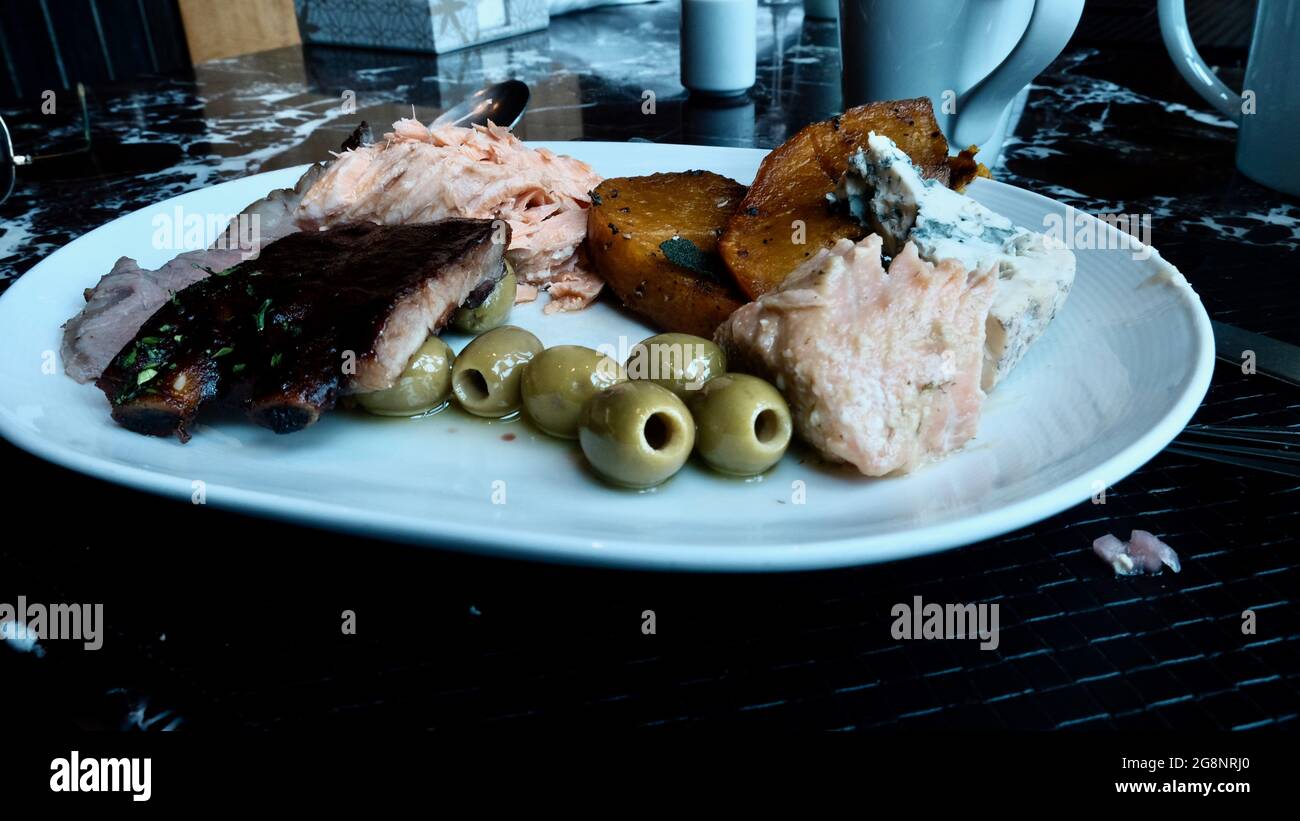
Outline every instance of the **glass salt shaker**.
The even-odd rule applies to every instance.
[[[681,83],[694,94],[715,97],[733,97],[743,94],[754,85],[756,77],[757,0],[682,0],[680,53],[681,59]]]

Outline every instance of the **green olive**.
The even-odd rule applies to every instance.
[[[674,475],[688,459],[694,443],[695,425],[684,403],[671,391],[649,382],[621,382],[595,395],[583,407],[579,427],[579,441],[584,454],[595,471],[612,483],[633,488],[646,488],[659,484]]]
[[[578,423],[584,403],[594,395],[623,379],[621,370],[616,362],[592,349],[580,346],[564,345],[546,349],[535,357],[524,370],[521,380],[521,391],[524,410],[540,429],[553,436],[570,439],[577,438]]]
[[[485,299],[478,306],[471,308],[460,307],[454,314],[450,323],[455,330],[467,333],[481,333],[500,326],[508,320],[516,298],[517,282],[512,266],[507,261],[505,275],[496,284]]]
[[[714,378],[692,397],[690,405],[697,425],[696,448],[702,458],[716,470],[733,475],[748,476],[759,474],[776,464],[787,450],[792,434],[792,420],[788,405],[779,392],[769,383],[757,377],[741,374],[728,374]]]
[[[462,408],[475,415],[492,418],[504,417],[519,410],[521,402],[520,379],[525,365],[544,348],[537,337],[522,328],[507,325],[488,331],[472,340],[457,357],[452,370],[452,390]]]
[[[628,378],[632,380],[647,380],[670,390],[678,396],[684,399],[699,389],[710,379],[726,372],[725,354],[712,341],[696,336],[678,333],[666,333],[651,337],[633,346],[626,365]]]
[[[430,336],[412,357],[393,385],[387,389],[358,395],[357,400],[364,409],[374,414],[388,416],[412,416],[421,414],[440,406],[447,401],[450,390],[454,356],[449,346],[436,336]]]

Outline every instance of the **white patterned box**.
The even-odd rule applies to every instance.
[[[549,23],[548,0],[294,0],[302,41],[315,44],[345,45],[394,50],[443,53],[546,28]]]

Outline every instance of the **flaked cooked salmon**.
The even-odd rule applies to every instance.
[[[779,287],[735,311],[718,329],[714,339],[726,351],[729,369],[761,375],[773,382],[790,403],[798,435],[832,461],[847,462],[869,477],[907,472],[962,447],[976,433],[984,394],[980,386],[986,317],[996,289],[990,270],[971,272],[952,259],[932,264],[921,259],[909,241],[886,270],[881,261],[881,238],[874,234],[856,244],[844,238],[801,265]]]
[[[505,128],[492,125],[467,128],[453,126],[427,127],[414,119],[401,119],[379,142],[341,153],[301,201],[295,217],[304,231],[361,221],[390,225],[428,222],[449,217],[507,220],[511,230],[507,256],[522,284],[552,291],[548,311],[581,309],[598,295],[602,282],[587,266],[578,252],[586,234],[589,192],[602,181],[585,162],[526,146]],[[536,291],[520,288],[523,300]]]

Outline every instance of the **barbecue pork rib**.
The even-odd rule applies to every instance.
[[[179,292],[158,310],[107,368],[97,384],[110,400],[113,418],[128,429],[146,434],[189,439],[189,428],[201,409],[213,403],[236,403],[246,408],[254,421],[281,434],[301,430],[332,408],[341,395],[389,388],[429,334],[438,332],[472,291],[503,277],[507,241],[492,220],[449,219],[434,223],[393,226],[351,224],[319,232],[295,233],[268,245],[256,259],[216,272]]]

